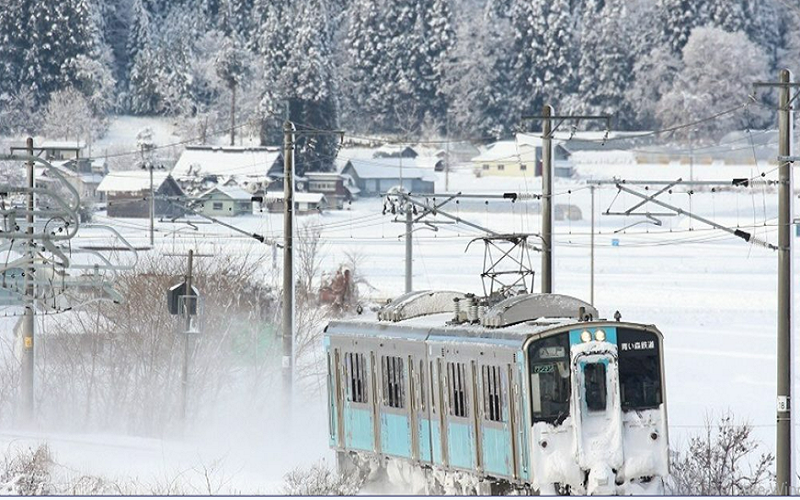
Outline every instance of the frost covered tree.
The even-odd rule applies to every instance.
[[[350,122],[358,122],[377,131],[410,133],[417,131],[425,119],[426,112],[441,123],[446,107],[446,102],[441,87],[446,63],[454,44],[454,38],[449,3],[443,0],[401,0],[384,4],[377,4],[368,0],[353,0],[350,11],[349,28],[345,42],[348,53],[348,104],[351,113],[357,113],[357,120],[351,118]]]
[[[657,127],[656,110],[661,97],[672,90],[678,74],[682,67],[681,60],[667,46],[660,46],[653,49],[635,62],[632,72],[632,81],[625,94],[626,106],[632,116],[634,122],[644,129],[652,129]]]
[[[494,10],[494,2],[488,2],[481,15],[462,15],[457,28],[453,57],[445,66],[443,86],[449,103],[449,113],[444,118],[447,131],[452,135],[500,138],[509,135],[511,124],[507,118],[511,115],[509,90],[510,78],[508,47],[512,40],[510,33],[510,21]]]
[[[72,87],[52,93],[46,109],[41,131],[48,138],[91,142],[96,127],[94,115],[89,102],[82,93]]]
[[[261,105],[263,116],[261,134],[262,144],[282,144],[282,121],[287,118],[296,124],[298,129],[307,128],[330,130],[338,128],[338,111],[336,78],[333,63],[330,16],[325,0],[311,0],[303,3],[269,2],[264,7],[258,48],[263,64],[263,80],[265,84]],[[336,150],[337,138],[332,135],[301,136],[296,141],[297,172],[302,173],[307,170],[326,170],[331,169]],[[295,29],[291,30],[285,29],[291,22]]]
[[[695,28],[683,50],[682,67],[672,88],[662,96],[656,109],[656,115],[662,125],[667,126],[699,120],[710,115],[745,104],[751,91],[752,81],[767,79],[769,67],[763,50],[749,40],[744,32],[729,33],[717,28]],[[765,119],[767,110],[750,105],[747,114],[743,110],[721,116],[698,125],[697,130],[685,132],[703,135],[719,135],[734,129],[748,126],[761,125],[757,120]]]
[[[631,56],[631,38],[627,29],[627,13],[625,0],[606,0],[601,8],[595,0],[588,0],[583,7],[580,38],[580,59],[578,69],[578,93],[573,95],[566,107],[570,111],[585,114],[594,114],[619,115],[622,121],[617,124],[626,125],[628,113],[623,112],[625,93],[629,85],[633,60]]]
[[[671,461],[671,476],[668,485],[672,494],[683,496],[695,495],[702,496],[712,496],[769,495],[774,493],[774,476],[771,472],[775,458],[771,453],[754,456],[760,447],[752,436],[753,427],[746,423],[737,423],[731,414],[723,415],[715,425],[707,420],[703,434],[691,438],[689,448],[685,453],[675,453]]]
[[[39,110],[37,105],[30,90],[24,88],[14,92],[0,92],[0,134],[5,135],[34,135],[40,121],[40,117],[38,117]]]
[[[568,94],[574,91],[576,84],[574,69],[576,64],[572,41],[573,18],[569,0],[513,0],[512,11],[514,41],[512,53],[518,55],[511,68],[514,76],[513,91],[516,108],[523,112],[532,112],[539,113],[544,104],[560,105]]]
[[[231,96],[230,114],[231,118],[231,128],[230,132],[231,142],[231,146],[235,145],[235,129],[236,103],[236,91],[244,82],[251,72],[250,53],[240,47],[237,47],[234,41],[230,38],[226,38],[215,60],[215,68],[218,76],[226,86]]]

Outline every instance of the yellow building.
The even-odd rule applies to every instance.
[[[491,175],[496,176],[541,176],[542,140],[537,135],[525,134],[518,134],[514,140],[499,141],[487,146],[483,152],[471,160],[477,176]],[[559,177],[571,177],[573,172],[573,165],[569,158],[570,154],[566,148],[554,141],[554,165],[555,175]]]

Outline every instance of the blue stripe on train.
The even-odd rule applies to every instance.
[[[482,431],[482,446],[484,465],[484,470],[488,473],[492,473],[506,476],[510,476],[512,467],[511,450],[510,433],[507,427],[503,429],[499,429],[492,427],[483,426]]]
[[[421,461],[427,462],[431,462],[431,421],[425,418],[421,418],[419,422],[419,440],[420,452],[419,456]]]
[[[449,465],[453,467],[465,469],[473,469],[475,464],[473,459],[475,447],[473,437],[472,425],[457,423],[450,421],[447,426],[447,434]]]
[[[385,454],[401,457],[411,458],[410,422],[408,416],[389,413],[381,413],[381,451]]]
[[[345,436],[345,448],[367,451],[373,451],[373,432],[372,413],[370,409],[363,409],[350,407],[346,404],[343,413]]]

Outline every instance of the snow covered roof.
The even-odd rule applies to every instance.
[[[150,175],[149,171],[124,171],[122,172],[111,172],[104,177],[97,190],[103,192],[136,192],[150,189]],[[153,183],[154,189],[158,189],[166,180],[171,174],[161,171],[153,171]]]
[[[210,196],[215,191],[223,194],[234,200],[244,200],[251,201],[251,194],[236,186],[223,186],[217,185],[199,195],[199,198],[205,198]]]
[[[273,166],[280,156],[280,149],[267,147],[205,146],[187,146],[172,171],[173,176],[180,179],[202,175],[209,175],[265,178],[269,169]]]
[[[293,194],[294,201],[298,203],[321,203],[325,198],[322,193],[312,193],[298,192]],[[267,192],[265,195],[265,201],[269,202],[273,201],[284,200],[284,192]]]
[[[414,159],[404,158],[381,158],[379,159],[353,159],[348,161],[346,166],[350,164],[360,178],[375,179],[396,179],[400,177],[402,172],[402,177],[410,179],[413,178],[429,181],[435,181],[436,177],[430,170],[417,167],[417,163]]]
[[[38,145],[36,145],[36,149],[63,149],[70,150],[81,149],[85,148],[85,143],[82,141],[46,141]]]
[[[346,177],[342,174],[337,172],[310,172],[306,171],[304,175],[306,177],[310,180],[313,179],[318,179],[335,180],[342,179]]]
[[[489,162],[506,161],[510,162],[515,161],[535,161],[535,144],[530,143],[525,140],[519,143],[515,140],[507,140],[503,141],[499,141],[489,145],[482,153],[471,160],[473,162]],[[524,135],[519,133],[518,137]]]

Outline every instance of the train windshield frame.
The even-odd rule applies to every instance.
[[[571,388],[570,359],[570,348],[569,333],[566,332],[537,340],[530,345],[528,349],[530,389],[531,393],[531,402],[530,409],[533,422],[547,422],[557,425],[569,416],[570,410]]]
[[[659,336],[654,332],[629,328],[618,328],[617,333],[617,339],[619,366],[619,378],[621,405],[623,411],[638,411],[658,408],[663,402],[663,386],[661,372],[661,346]]]

